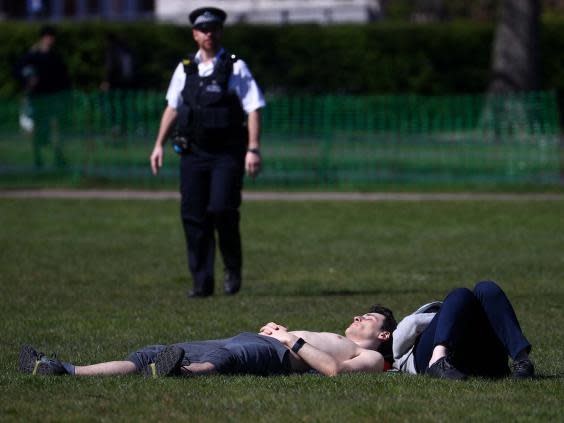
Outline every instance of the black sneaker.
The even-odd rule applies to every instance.
[[[535,372],[534,365],[530,359],[524,359],[522,360],[514,361],[511,366],[512,370],[511,377],[514,379],[527,379],[534,378]]]
[[[447,357],[443,357],[438,360],[426,370],[426,374],[434,378],[440,379],[459,380],[463,380],[467,379],[467,376],[454,367],[448,360]]]
[[[48,357],[41,352],[37,352],[34,348],[28,345],[23,345],[20,351],[19,360],[19,370],[23,373],[35,375],[63,375],[68,373],[62,364],[58,359],[54,358],[53,359]]]
[[[184,358],[185,353],[182,348],[175,346],[168,346],[156,355],[154,361],[142,369],[142,375],[149,377],[154,377],[177,376],[181,375],[181,369],[182,365],[189,365]]]
[[[229,295],[233,295],[239,292],[241,285],[241,276],[240,272],[227,271],[224,281],[224,290],[225,294]]]

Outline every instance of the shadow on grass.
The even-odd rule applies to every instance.
[[[559,373],[555,374],[537,374],[534,379],[535,380],[547,380],[560,379],[564,379],[564,373]]]
[[[293,296],[298,297],[351,297],[384,295],[397,294],[405,295],[406,294],[421,294],[432,295],[426,287],[419,288],[401,289],[392,288],[384,289],[352,290],[345,289],[329,290],[307,290],[287,291],[281,290],[277,292],[267,291],[263,292],[257,291],[248,291],[243,295],[254,296],[280,296],[289,297]],[[438,296],[442,298],[443,294]]]

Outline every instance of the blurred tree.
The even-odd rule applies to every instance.
[[[492,78],[489,91],[493,93],[501,93],[519,91],[526,91],[538,89],[539,85],[539,60],[538,55],[540,8],[540,0],[502,0],[499,20],[496,28],[492,52]]]
[[[491,94],[482,111],[482,124],[495,130],[495,141],[501,143],[527,131],[527,125],[536,120],[538,111],[530,109],[522,96],[506,95],[514,93],[539,90],[539,51],[540,0],[501,0],[499,17],[495,32],[492,50],[492,75],[488,91]],[[511,160],[509,165],[512,172],[521,165],[516,161]]]
[[[471,1],[463,0],[382,0],[382,6],[386,17],[392,19],[398,20],[421,21],[437,21],[457,19],[469,19],[477,21],[493,21],[496,17],[497,12],[501,5],[503,0],[475,0]],[[561,16],[564,11],[564,0],[539,0],[540,5],[544,13],[549,16]]]
[[[475,0],[470,2],[464,0],[384,0],[383,5],[386,16],[391,19],[417,21],[421,22],[449,20],[454,19],[493,20],[500,0]]]

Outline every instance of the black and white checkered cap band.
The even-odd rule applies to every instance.
[[[217,23],[222,24],[223,20],[218,16],[209,11],[205,11],[205,12],[196,18],[193,25],[195,27],[200,25],[212,23]]]

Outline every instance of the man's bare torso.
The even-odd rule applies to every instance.
[[[340,362],[350,359],[358,355],[362,348],[344,336],[338,334],[327,332],[295,331],[288,331],[291,333],[302,338],[308,343],[320,350],[330,355]],[[305,371],[310,368],[298,355],[290,351],[292,369],[296,371]]]

